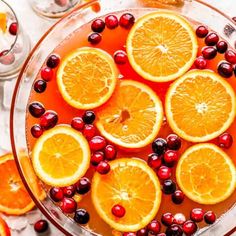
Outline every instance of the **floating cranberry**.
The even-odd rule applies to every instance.
[[[161,156],[160,156],[155,153],[153,153],[149,155],[148,158],[148,164],[151,168],[156,169],[158,169],[162,164],[162,160]]]
[[[173,150],[167,150],[164,155],[164,159],[165,163],[168,167],[173,167],[176,163],[178,160],[178,152]]]
[[[99,173],[103,175],[107,174],[110,170],[110,166],[108,162],[106,161],[101,161],[98,165],[96,169],[98,173]]]
[[[163,183],[163,189],[162,189],[165,194],[173,194],[176,190],[176,185],[173,181],[169,179],[170,180],[165,180]]]
[[[165,139],[161,138],[157,138],[152,144],[153,153],[154,152],[159,155],[165,154],[163,153],[166,151],[167,147],[167,143]]]
[[[216,216],[214,212],[213,211],[209,211],[204,214],[204,219],[207,224],[213,224],[216,220]]]
[[[166,180],[170,178],[171,176],[171,169],[169,167],[165,166],[161,166],[158,170],[157,173],[158,177],[162,180]]]
[[[53,201],[57,202],[62,201],[64,197],[64,193],[62,189],[58,187],[52,187],[49,192],[50,197]]]
[[[195,67],[198,69],[205,69],[207,67],[207,63],[206,59],[202,56],[200,56],[197,58],[196,59],[194,63]]]
[[[9,65],[13,64],[15,60],[15,56],[14,53],[10,52],[12,51],[5,50],[4,51],[0,53],[0,63],[4,65]]]
[[[197,230],[198,228],[195,222],[194,222],[190,220],[189,220],[185,222],[182,227],[183,231],[186,235],[186,236],[190,236],[194,234]]]
[[[38,233],[43,233],[47,231],[49,226],[47,221],[45,220],[41,220],[37,221],[34,225],[34,230]]]
[[[86,124],[84,127],[83,134],[88,140],[92,139],[95,135],[96,134],[96,130],[95,126],[90,124]]]
[[[155,220],[153,220],[148,224],[147,229],[153,233],[154,234],[158,234],[159,233],[161,229],[161,225],[159,221]]]
[[[37,124],[31,127],[31,133],[33,137],[38,138],[43,134],[43,130],[41,126]]]
[[[51,81],[54,75],[54,73],[52,69],[48,67],[44,67],[43,69],[42,67],[41,74],[41,78],[46,81],[49,82],[47,81]]]
[[[233,143],[233,137],[228,133],[224,133],[218,137],[218,144],[221,148],[225,148],[227,149],[231,147]]]
[[[226,52],[228,48],[228,44],[224,41],[219,41],[216,45],[217,51],[222,54]]]
[[[225,52],[225,58],[229,63],[236,64],[236,54],[233,50],[229,50]]]
[[[172,195],[172,199],[173,203],[177,204],[181,204],[184,200],[185,196],[183,192],[180,190],[176,190]]]
[[[106,159],[109,160],[114,160],[116,157],[117,153],[116,148],[112,145],[107,145],[104,150],[105,156]]]
[[[28,107],[30,114],[34,117],[38,118],[40,117],[45,113],[45,109],[43,105],[41,103],[37,102],[33,102],[29,105],[29,109]]]
[[[205,44],[208,46],[212,46],[216,45],[219,40],[219,36],[215,33],[210,33],[210,35],[209,33],[205,39]]]
[[[105,28],[105,22],[101,19],[97,19],[95,20],[94,20],[91,26],[91,29],[95,32],[99,33],[103,32],[103,31]]]
[[[148,230],[145,228],[140,229],[139,231],[137,231],[136,235],[139,236],[148,236]]]
[[[217,53],[217,52],[216,48],[215,48],[211,46],[207,47],[204,47],[202,50],[202,54],[204,58],[210,60],[216,57]]]
[[[68,198],[64,197],[61,203],[60,207],[62,211],[63,212],[67,214],[70,214],[75,212],[77,208],[77,202],[72,198]]]
[[[183,231],[181,227],[180,226],[176,224],[173,224],[167,228],[166,231],[166,236],[181,236],[183,235]]]
[[[88,36],[88,40],[90,43],[94,45],[100,43],[102,39],[102,38],[101,34],[97,33],[93,33]]]
[[[102,152],[96,152],[92,154],[91,159],[90,161],[93,166],[97,166],[99,163],[105,159],[104,157],[104,153]]]
[[[115,52],[114,56],[114,60],[116,64],[122,65],[126,63],[127,61],[127,55],[124,51],[120,50],[116,52]]]
[[[88,212],[84,209],[77,209],[75,212],[74,218],[75,222],[79,223],[80,224],[87,224],[89,222],[90,218],[90,216]]]
[[[204,212],[201,208],[195,208],[191,210],[190,215],[190,219],[195,222],[201,222],[203,220]]]
[[[82,195],[88,193],[90,191],[91,187],[91,183],[89,179],[85,177],[84,177],[80,179],[76,185],[76,189],[77,193]]]
[[[175,224],[182,225],[186,220],[186,219],[185,215],[181,213],[178,213],[174,215],[174,219],[173,223]]]
[[[35,92],[40,93],[42,93],[46,90],[47,84],[44,80],[37,80],[34,84],[34,88]]]
[[[218,65],[218,69],[217,69],[219,74],[223,77],[226,78],[230,78],[233,74],[233,65],[227,62],[222,62]]]
[[[170,226],[173,222],[174,220],[174,216],[170,213],[164,213],[161,218],[161,220],[162,224],[166,226]]]
[[[59,65],[60,61],[60,57],[57,55],[55,54],[51,54],[53,55],[50,55],[48,59],[46,64],[47,64],[48,67],[53,69],[54,68],[55,68]]]
[[[119,23],[120,26],[124,28],[129,29],[132,27],[135,22],[135,18],[132,14],[128,13],[124,13],[120,18]]]
[[[175,150],[179,150],[181,147],[181,140],[179,136],[175,134],[172,134],[168,135],[166,139],[167,143],[167,145],[168,149]]]
[[[94,112],[92,111],[87,111],[83,114],[82,118],[85,124],[91,124],[95,121],[96,117]]]
[[[115,29],[118,25],[119,21],[118,23],[118,18],[114,15],[108,15],[105,19],[105,21],[107,28],[111,29]]]
[[[63,188],[63,192],[65,197],[71,198],[75,195],[76,191],[76,189],[75,185],[70,185],[72,186],[68,186]]]
[[[208,30],[205,26],[199,26],[196,30],[196,34],[199,38],[203,38],[206,37],[209,31]]]
[[[90,149],[93,151],[98,151],[104,149],[106,146],[106,140],[101,136],[96,136],[92,138],[89,142]]]
[[[16,22],[14,22],[10,24],[9,29],[9,33],[12,35],[16,35],[18,30],[18,23]]]
[[[113,206],[111,212],[112,210],[112,214],[117,217],[120,218],[124,217],[124,216],[126,212],[125,208],[122,206],[118,204],[117,204]]]
[[[84,127],[85,124],[84,123],[83,119],[80,117],[76,117],[74,118],[73,118],[71,123],[71,127],[79,131],[82,131]]]
[[[132,232],[125,232],[124,231],[123,236],[137,236],[136,233]]]
[[[46,130],[53,128],[57,123],[58,121],[58,116],[56,112],[52,111],[48,111],[46,112],[42,115],[40,119],[40,123],[41,127],[45,129]]]

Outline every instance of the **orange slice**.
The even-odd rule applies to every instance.
[[[92,109],[98,107],[107,101],[111,96],[115,88],[118,76],[118,71],[115,64],[113,59],[109,54],[102,50],[94,48],[80,48],[68,55],[62,62],[58,70],[57,75],[57,81],[60,92],[66,102],[72,106],[79,109]]]
[[[228,129],[234,120],[236,111],[235,96],[234,90],[232,88],[226,81],[216,74],[214,72],[206,71],[193,70],[183,76],[172,84],[168,91],[166,98],[166,113],[168,121],[172,129],[180,136],[188,141],[197,142],[203,142],[215,138]]]
[[[7,27],[7,18],[6,13],[1,13],[0,11],[0,28],[5,34]]]
[[[103,135],[112,142],[122,147],[129,148],[140,148],[146,146],[154,140],[160,129],[163,119],[163,111],[162,104],[160,100],[153,90],[146,85],[132,80],[122,80],[119,84],[111,99],[102,107],[97,112],[97,127],[101,133]]]
[[[129,60],[134,70],[144,78],[151,81],[160,82],[170,81],[179,77],[189,70],[193,63],[197,55],[198,47],[197,39],[194,30],[186,19],[172,12],[159,11],[145,15],[137,21],[129,33],[127,41],[127,52]]]
[[[84,136],[79,132],[73,129],[68,126],[58,126],[54,128],[45,132],[37,141],[33,149],[32,156],[33,167],[34,167],[36,173],[41,180],[49,185],[62,187],[71,185],[77,182],[86,172],[89,167],[90,161],[90,151],[88,143]]]
[[[193,146],[186,150],[179,160],[176,171],[176,176],[178,184],[182,191],[192,200],[198,203],[203,204],[216,204],[225,200],[234,192],[236,184],[236,172],[235,167],[231,159],[220,148],[213,144],[198,144]]]
[[[111,170],[107,175],[101,175],[95,172],[92,183],[92,200],[95,208],[101,218],[114,229],[124,232],[136,231],[144,227],[154,218],[158,211],[161,201],[161,190],[159,181],[155,173],[143,160],[131,158],[123,158],[110,162]],[[115,217],[111,211],[112,207],[117,204],[122,205],[126,211],[124,217],[120,218]]]
[[[6,222],[0,217],[0,235],[3,236],[11,236],[11,233],[9,228]]]

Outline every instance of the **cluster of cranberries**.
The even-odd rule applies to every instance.
[[[228,44],[224,41],[220,40],[219,36],[216,33],[212,32],[209,33],[208,29],[204,26],[199,26],[196,30],[196,35],[200,38],[205,38],[205,42],[206,46],[202,50],[202,56],[200,56],[195,60],[195,64],[196,68],[201,69],[205,69],[207,66],[207,60],[210,60],[215,58],[217,54],[217,53],[224,54],[225,60],[225,61],[220,62],[218,66],[218,72],[222,77],[226,78],[230,78],[233,74],[234,73],[236,77],[236,53],[232,50],[228,49]]]

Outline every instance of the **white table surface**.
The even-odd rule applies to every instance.
[[[6,0],[13,8],[18,16],[18,17],[23,25],[24,30],[26,30],[31,40],[32,46],[36,45],[35,44],[40,38],[55,21],[51,20],[44,19],[38,16],[33,12],[28,3],[27,0]],[[30,214],[30,216],[17,218],[13,217],[8,218],[7,220],[9,224],[12,229],[12,236],[36,236],[32,226],[35,221],[41,217],[41,213],[37,210]],[[0,122],[4,125],[3,128],[0,124],[0,130],[3,130],[4,134],[4,141],[1,137],[0,146],[0,154],[6,151],[10,151],[10,144],[8,136],[10,132],[4,127],[8,119],[7,111],[10,105],[9,101],[11,96],[11,92],[9,89],[8,96],[4,95],[6,102],[0,100],[1,104],[6,103],[4,105],[5,109],[4,109],[3,113],[5,113],[4,117],[4,122]],[[231,16],[236,16],[236,0],[207,0],[205,1],[213,5]],[[59,232],[50,224],[50,230],[43,236],[59,236],[64,235]],[[3,90],[1,90],[2,85],[0,82],[0,99],[3,99]],[[213,232],[205,236],[223,236],[221,235],[217,235]],[[14,85],[14,81],[6,83],[11,83],[11,86],[6,86],[13,89]],[[231,220],[236,221],[236,215],[234,215]],[[236,233],[233,235],[236,236]]]

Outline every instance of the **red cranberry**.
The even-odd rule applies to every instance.
[[[165,139],[161,138],[157,138],[152,144],[152,146],[153,152],[159,155],[165,154],[163,153],[166,151],[167,147],[167,143]]]
[[[155,220],[153,220],[148,224],[147,228],[148,230],[155,234],[158,234],[159,233],[161,229],[161,225],[159,221]]]
[[[59,65],[60,61],[60,57],[57,55],[53,54],[51,55],[50,55],[47,61],[47,63],[46,63],[48,67],[53,69],[54,68],[55,68]]]
[[[101,136],[96,136],[92,138],[89,142],[90,149],[93,151],[98,151],[104,149],[106,145],[106,140]]]
[[[226,78],[230,78],[233,74],[233,68],[232,64],[231,64],[227,62],[222,62],[218,65],[218,69],[217,69],[219,74],[223,77]]]
[[[173,194],[176,190],[176,185],[173,181],[169,179],[170,180],[166,180],[163,182],[163,186],[162,191],[166,194]]]
[[[116,148],[112,145],[107,145],[104,150],[105,156],[107,160],[114,160],[116,157],[117,153]]]
[[[77,202],[72,198],[65,198],[67,197],[63,198],[63,199],[60,206],[62,211],[63,212],[67,214],[70,214],[75,212],[77,208]]]
[[[96,130],[95,126],[90,124],[86,124],[84,127],[83,134],[88,140],[92,139],[95,135],[96,134]]]
[[[183,231],[186,235],[186,236],[190,236],[194,234],[197,230],[198,228],[195,222],[194,222],[190,220],[189,220],[185,222],[182,227]]]
[[[69,2],[69,0],[54,0],[57,5],[63,7],[65,7]]]
[[[102,38],[101,34],[97,33],[93,33],[88,36],[88,40],[90,43],[94,45],[100,43],[102,39]]]
[[[233,143],[233,137],[228,133],[224,133],[218,137],[218,144],[221,148],[225,148],[227,149],[231,147]]]
[[[168,135],[166,139],[167,141],[167,147],[172,150],[179,150],[181,147],[181,141],[180,137],[175,134],[171,134],[169,135]]]
[[[183,235],[183,231],[181,227],[179,225],[175,224],[174,224],[170,226],[166,229],[166,236],[181,236]]]
[[[115,204],[112,208],[112,214],[117,217],[120,218],[124,217],[124,216],[126,212],[125,208],[122,206],[118,204],[116,206]]]
[[[190,215],[190,219],[195,222],[201,222],[203,220],[204,212],[201,208],[195,208],[191,210]]]
[[[116,64],[122,65],[126,63],[127,61],[127,55],[124,51],[120,50],[116,52],[115,52],[114,56],[114,60]]]
[[[172,199],[173,203],[177,204],[181,204],[184,200],[185,196],[183,192],[180,190],[176,190],[172,195]]]
[[[91,124],[95,121],[96,117],[94,112],[92,111],[86,111],[83,115],[83,117],[82,118],[85,124]]]
[[[173,223],[175,224],[182,225],[186,220],[186,219],[185,215],[181,213],[178,213],[174,215],[174,219]]]
[[[87,224],[89,222],[90,218],[90,216],[88,212],[84,209],[77,209],[75,212],[74,218],[75,222],[79,223],[80,224]]]
[[[34,225],[34,230],[38,233],[43,233],[47,231],[49,226],[47,221],[45,220],[41,220],[37,221]]]
[[[56,202],[62,201],[64,197],[64,194],[62,189],[58,187],[52,187],[49,192],[50,196],[51,199]]]
[[[10,65],[14,63],[15,59],[15,57],[14,53],[11,52],[7,50],[4,50],[4,51],[0,53],[0,63],[4,65]]]
[[[123,236],[137,236],[136,233],[132,232],[125,232],[124,231]]]
[[[93,166],[97,166],[100,162],[104,160],[104,153],[102,152],[96,152],[92,154],[91,159],[90,161]]]
[[[219,41],[216,46],[218,52],[222,54],[226,52],[228,48],[228,44],[224,41]]]
[[[158,177],[162,180],[165,180],[170,178],[171,176],[171,169],[166,166],[162,166],[158,169],[157,173]]]
[[[35,92],[40,93],[42,93],[46,90],[47,84],[44,80],[37,80],[34,84],[34,88]]]
[[[195,63],[194,63],[196,68],[199,69],[205,69],[207,67],[207,63],[206,59],[202,56],[198,56],[200,57],[196,58]]]
[[[110,166],[108,162],[106,161],[101,161],[98,165],[96,169],[98,173],[99,173],[103,175],[107,174],[110,170]]]
[[[76,117],[74,118],[73,118],[71,123],[71,127],[79,131],[82,131],[84,127],[85,124],[84,123],[83,119],[80,117]]]
[[[207,224],[213,224],[216,220],[216,216],[214,212],[213,211],[209,211],[204,214],[204,219]]]
[[[160,156],[155,153],[153,153],[149,155],[148,158],[148,164],[151,168],[156,169],[160,168],[160,167],[162,164],[162,160],[161,156]]]
[[[169,226],[173,223],[174,219],[173,215],[170,213],[164,213],[161,218],[161,221],[163,225],[168,226]]]
[[[178,152],[173,150],[167,150],[164,155],[164,159],[165,163],[168,167],[173,167],[176,163],[178,160]]]
[[[111,29],[115,29],[118,25],[119,21],[118,23],[118,18],[114,15],[108,15],[105,19],[105,21],[107,28]]]
[[[42,115],[40,119],[40,123],[41,127],[45,129],[46,130],[53,128],[57,123],[58,121],[58,117],[57,113],[56,113],[53,111],[48,111]]]
[[[43,130],[41,126],[37,124],[33,126],[32,125],[31,132],[31,133],[33,137],[38,138],[43,134]]]
[[[91,183],[89,179],[85,177],[84,177],[80,179],[76,185],[76,189],[77,193],[82,195],[88,193],[90,191],[91,187]]]
[[[103,32],[103,31],[105,28],[105,22],[101,19],[97,19],[95,20],[94,20],[91,26],[91,29],[95,32],[99,33]]]
[[[76,189],[75,185],[70,185],[72,186],[68,186],[63,188],[63,192],[65,197],[71,198],[75,195],[76,191]]]
[[[202,54],[204,58],[210,60],[216,57],[217,53],[217,52],[216,48],[210,46],[208,47],[204,47],[202,50]]]
[[[41,74],[41,78],[46,81],[51,81],[54,75],[54,73],[52,69],[48,67],[44,67],[43,69],[42,67]]]
[[[34,102],[30,104],[28,109],[29,109],[30,114],[34,117],[38,118],[42,116],[45,112],[45,108],[44,107],[41,103],[37,102]]]
[[[216,45],[219,40],[219,36],[215,33],[210,33],[205,39],[205,44],[208,46],[212,46]]]
[[[196,30],[196,34],[199,38],[203,38],[206,37],[209,31],[208,30],[205,26],[199,26]]]
[[[225,57],[225,58],[229,63],[236,64],[236,53],[232,50],[228,50],[227,52],[226,50]]]
[[[136,235],[139,236],[148,236],[148,230],[145,228],[140,229],[139,231],[137,231]]]
[[[130,29],[133,25],[135,21],[135,17],[131,14],[130,13],[126,13],[124,14],[120,17],[119,24],[121,27],[128,29]]]
[[[11,23],[11,25],[9,27],[9,33],[12,35],[16,35],[18,30],[18,23],[16,22],[15,22]]]

